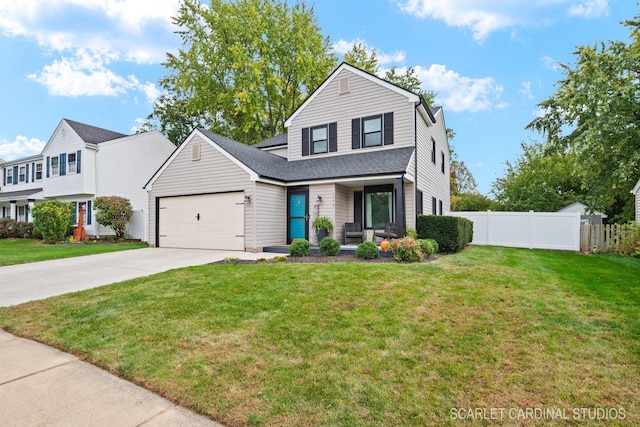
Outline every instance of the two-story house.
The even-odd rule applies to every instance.
[[[311,223],[317,216],[328,216],[334,224],[333,237],[343,241],[345,223],[360,223],[365,231],[383,229],[390,223],[396,224],[401,233],[408,227],[416,228],[417,214],[443,215],[450,210],[449,149],[442,108],[429,107],[422,97],[343,62],[284,123],[289,132],[251,146],[199,129],[193,131],[145,186],[149,190],[150,230],[149,242],[152,246],[226,249],[258,251],[265,247],[288,244],[295,238],[314,239]]]
[[[47,200],[58,200],[71,202],[74,206],[73,223],[77,222],[81,206],[85,207],[84,223],[87,234],[91,236],[101,236],[113,234],[111,230],[96,223],[93,202],[98,196],[117,196],[129,198],[135,214],[129,225],[129,231],[133,238],[148,239],[147,217],[148,207],[148,196],[143,187],[147,180],[174,151],[175,146],[158,131],[132,135],[127,135],[63,118],[40,154],[0,164],[2,171],[2,185],[0,189],[0,215],[20,221],[32,222],[31,210],[37,202]]]

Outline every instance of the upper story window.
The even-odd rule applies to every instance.
[[[352,119],[352,149],[356,149],[394,144],[393,112],[383,114],[354,119]]]
[[[445,156],[444,152],[441,151],[441,171],[444,175],[445,171]]]
[[[433,164],[436,164],[436,142],[434,138],[432,136],[431,140],[432,144],[431,153],[431,159]]]
[[[53,157],[50,159],[51,163],[51,175],[54,176],[58,176],[59,174],[59,161],[58,157]]]
[[[6,169],[6,184],[8,185],[13,184],[13,168],[10,167]]]
[[[303,128],[302,131],[302,156],[320,154],[337,151],[337,122],[333,122],[328,124],[318,126]]]
[[[68,161],[68,167],[67,169],[69,174],[75,174],[76,172],[76,154],[74,153],[70,153],[67,155]]]
[[[42,179],[42,163],[39,163],[35,164],[35,179],[38,180]]]
[[[327,126],[325,125],[323,126],[315,127],[311,129],[311,150],[313,154],[328,153],[328,137]]]
[[[26,166],[20,166],[19,171],[19,181],[20,183],[24,183],[26,179]]]

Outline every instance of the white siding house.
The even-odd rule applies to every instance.
[[[148,198],[143,186],[174,150],[175,146],[159,132],[151,132],[133,135],[126,135],[62,118],[40,155],[0,164],[3,175],[2,187],[0,187],[0,215],[22,221],[32,221],[30,212],[36,202],[47,200],[59,200],[73,203],[75,208],[73,221],[77,221],[80,206],[84,204],[87,209],[84,220],[86,233],[91,236],[101,236],[113,234],[111,230],[96,223],[93,202],[99,196],[118,196],[128,198],[135,212],[129,227],[131,237],[148,240]]]
[[[636,184],[631,192],[635,197],[635,220],[636,222],[640,222],[640,179]]]

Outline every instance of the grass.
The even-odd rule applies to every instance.
[[[8,265],[13,265],[47,260],[73,257],[140,248],[148,247],[147,243],[100,243],[72,244],[68,243],[52,244],[46,244],[39,240],[23,239],[0,239],[0,267]]]
[[[227,425],[350,425],[461,425],[459,418],[478,408],[488,418],[491,408],[506,408],[498,421],[475,421],[479,424],[557,425],[559,410],[568,418],[559,424],[604,425],[580,408],[615,410],[626,419],[603,422],[607,424],[639,425],[640,417],[640,260],[611,256],[590,256],[571,253],[489,247],[478,247],[426,264],[298,264],[212,265],[189,268],[0,310],[0,328],[71,352]],[[534,407],[548,410],[545,420],[535,418]]]

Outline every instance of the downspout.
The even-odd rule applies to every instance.
[[[417,231],[418,217],[418,211],[417,207],[418,199],[417,200],[418,192],[418,161],[417,124],[417,112],[418,104],[414,109],[414,199],[414,223],[412,228]]]

